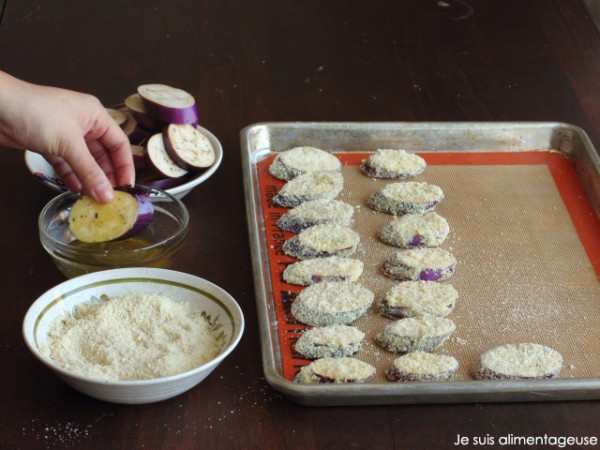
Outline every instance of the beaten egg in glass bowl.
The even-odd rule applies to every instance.
[[[181,200],[165,191],[141,186],[147,193],[153,208],[152,217],[148,225],[139,232],[124,239],[114,239],[102,242],[83,242],[75,237],[69,225],[69,217],[75,202],[80,199],[80,195],[67,192],[53,198],[42,210],[38,219],[39,234],[41,243],[61,272],[69,278],[101,270],[128,267],[143,267],[170,268],[187,235],[189,224],[189,212]]]

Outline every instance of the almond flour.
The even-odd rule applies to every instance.
[[[365,174],[374,178],[401,179],[412,177],[422,173],[425,169],[427,164],[423,158],[415,154],[407,152],[401,149],[379,149],[368,157],[368,159],[361,164],[361,169]]]
[[[319,359],[302,368],[296,376],[295,382],[303,384],[334,383],[362,383],[375,374],[376,370],[373,366],[363,361],[349,357],[334,358],[328,357]]]
[[[438,186],[424,182],[406,181],[386,184],[383,188],[371,195],[368,200],[368,204],[373,210],[390,214],[395,215],[426,212],[435,208],[444,198],[444,191]]]
[[[342,192],[344,180],[342,174],[338,172],[322,171],[313,171],[304,173],[287,182],[273,198],[273,202],[277,205],[288,208],[294,208],[307,201],[322,199],[329,200],[333,200]]]
[[[341,172],[341,161],[334,155],[321,149],[307,146],[302,147],[296,147],[285,151],[278,154],[269,169],[271,175],[279,179],[288,181],[302,174],[315,171],[324,171]]]
[[[445,355],[423,352],[412,352],[404,355],[394,360],[392,364],[386,373],[386,377],[391,381],[400,381],[404,382],[411,381],[444,381],[452,378],[459,366],[458,362],[454,357]]]
[[[220,352],[220,344],[210,330],[210,325],[200,312],[192,310],[188,304],[159,295],[130,294],[98,302],[90,301],[78,305],[74,315],[68,314],[56,319],[51,327],[46,344],[42,350],[53,362],[65,370],[89,377],[111,380],[145,380],[175,375],[192,369],[209,361]]]

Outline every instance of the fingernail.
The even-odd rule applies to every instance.
[[[104,203],[111,202],[114,196],[112,186],[107,182],[102,182],[95,187],[93,192],[96,199]]]

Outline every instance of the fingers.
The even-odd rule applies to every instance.
[[[109,159],[111,167],[114,171],[115,182],[117,186],[132,185],[135,183],[135,172],[132,154],[130,144],[128,139],[122,130],[110,116],[105,111],[101,120],[104,120],[106,125],[105,132],[99,136],[97,142],[104,150],[102,155]],[[108,167],[108,162],[97,157],[96,160],[106,168]]]
[[[71,186],[77,187],[77,181],[79,181],[81,188],[75,192],[82,192],[88,195],[98,202],[107,203],[111,201],[113,197],[113,190],[112,185],[107,175],[98,163],[88,148],[82,137],[74,142],[73,147],[64,153],[70,157],[58,161],[59,166],[55,168],[69,188],[73,190]]]
[[[104,108],[94,99],[96,109],[94,118],[89,129],[85,131],[84,137],[70,135],[64,143],[63,158],[54,160],[55,169],[71,190],[80,189],[75,192],[82,192],[103,203],[111,202],[113,195],[113,186],[133,185],[135,181],[135,173],[129,141],[121,129],[108,114]]]
[[[53,155],[46,154],[42,154],[47,161],[53,166],[58,176],[65,184],[67,188],[73,192],[79,193],[82,192],[82,185],[81,183],[67,162],[63,158]]]

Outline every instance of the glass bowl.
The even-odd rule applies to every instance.
[[[44,207],[39,216],[38,223],[40,239],[43,246],[62,273],[69,278],[97,271],[117,268],[138,267],[169,268],[186,237],[189,224],[189,214],[184,204],[177,197],[158,189],[150,189],[150,197],[154,206],[154,216],[149,226],[140,233],[127,239],[96,243],[83,243],[74,238],[69,229],[68,220],[72,205],[81,195],[66,192],[54,198]]]

